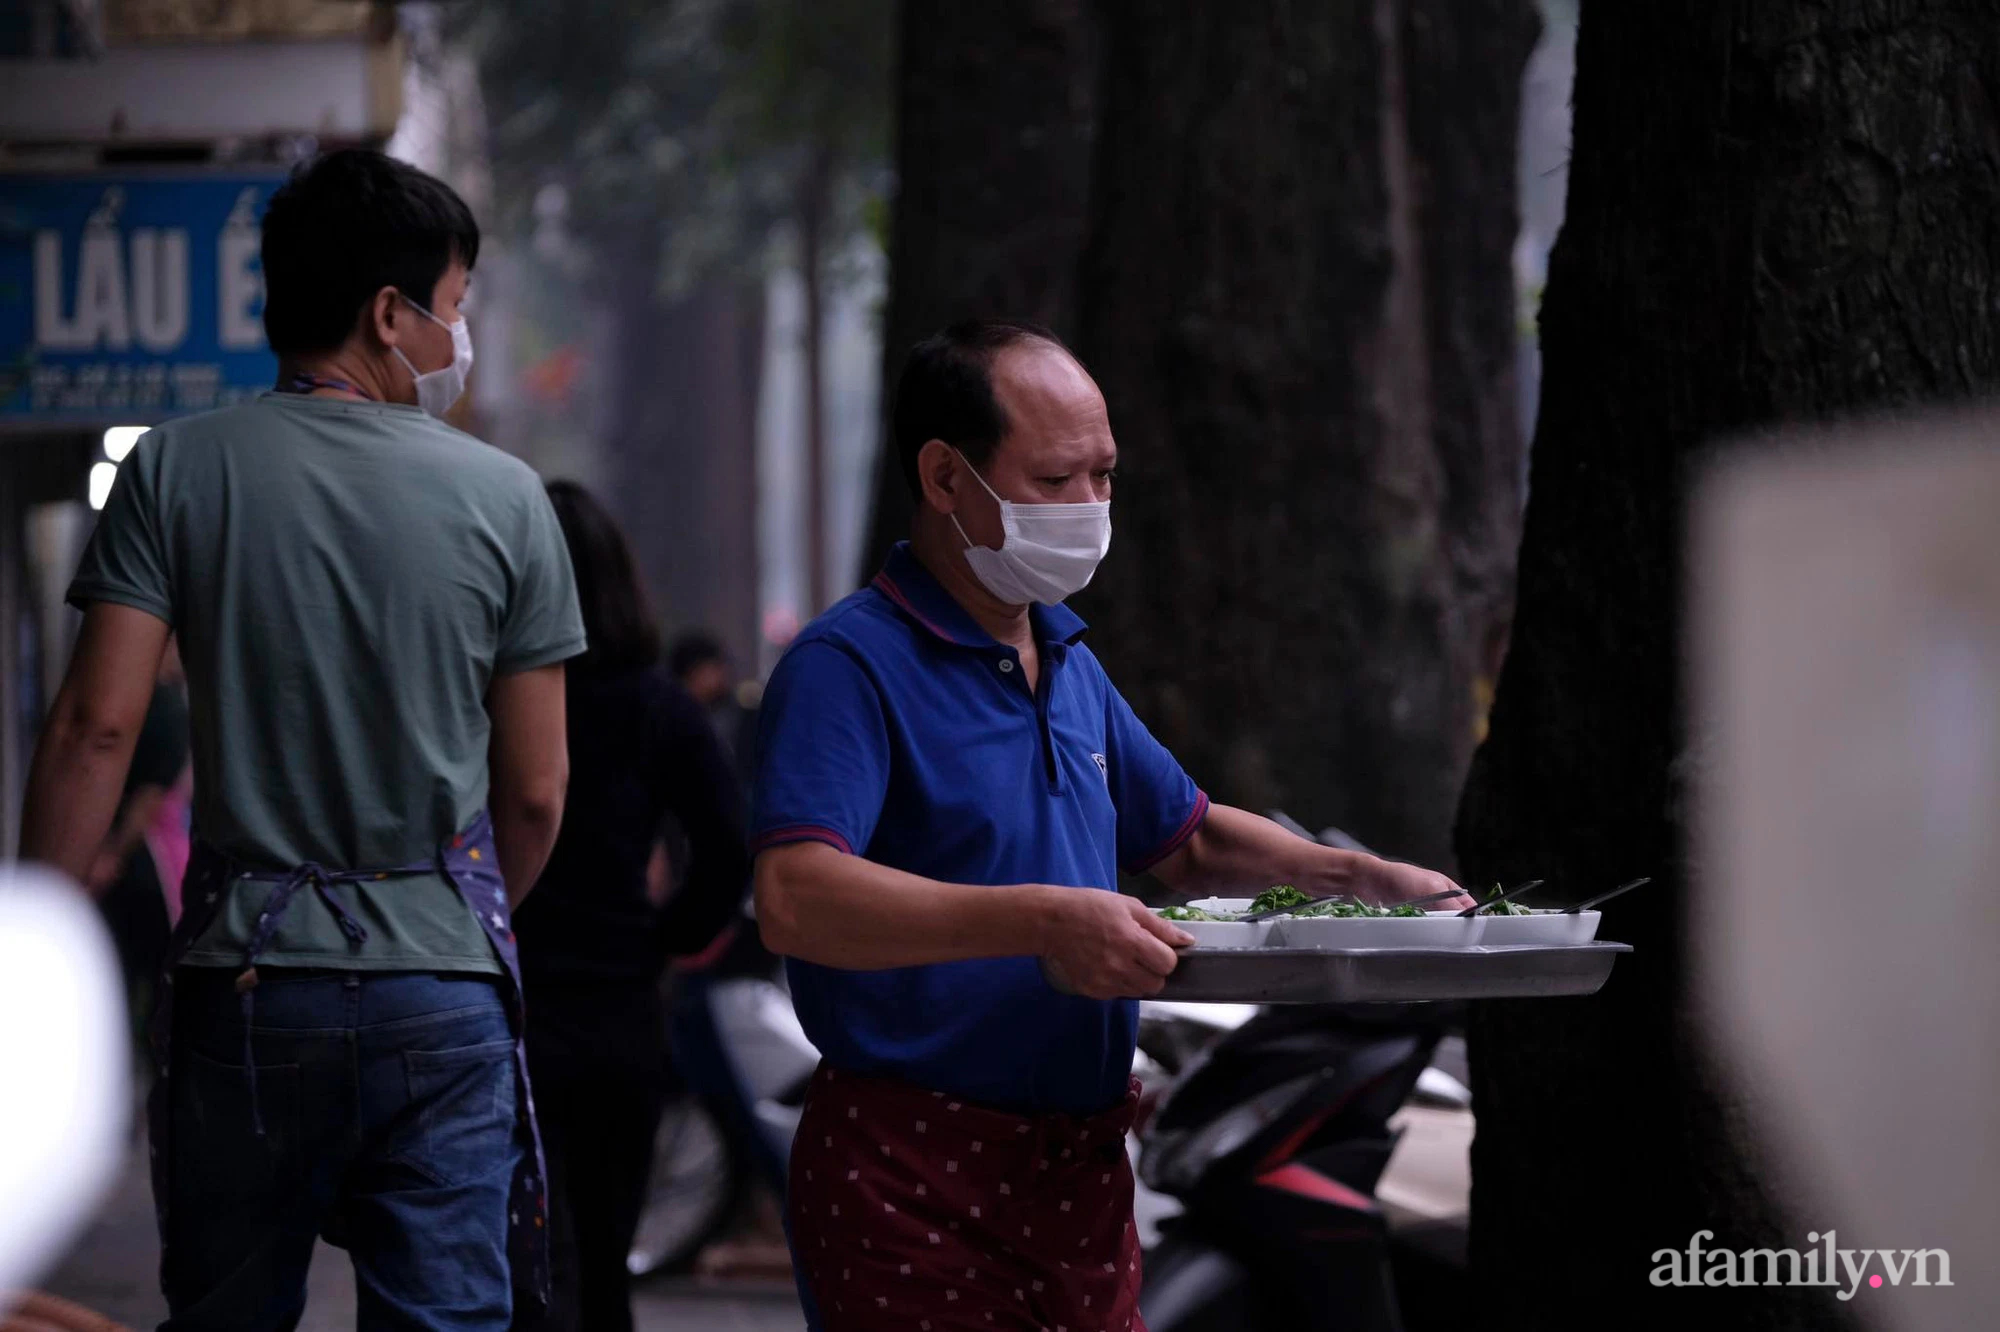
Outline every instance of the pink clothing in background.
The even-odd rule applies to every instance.
[[[178,923],[182,910],[182,886],[190,854],[191,840],[189,824],[190,796],[190,780],[185,774],[160,803],[153,819],[145,834],[146,847],[153,859],[165,901],[170,927]]]

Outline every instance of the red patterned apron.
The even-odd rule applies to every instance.
[[[1132,1217],[1133,1180],[1124,1142],[1137,1104],[1137,1085],[1122,1105],[1094,1117],[1013,1115],[896,1082],[843,1073],[822,1065],[810,1088],[794,1146],[790,1175],[789,1225],[796,1266],[825,1332],[875,1332],[890,1327],[918,1332],[1145,1332],[1138,1313],[1142,1258]]]

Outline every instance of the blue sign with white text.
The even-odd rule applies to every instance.
[[[0,176],[0,422],[145,423],[241,401],[272,388],[277,366],[264,338],[258,219],[283,174],[134,175]]]

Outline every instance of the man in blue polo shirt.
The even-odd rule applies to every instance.
[[[1245,811],[1214,805],[1140,723],[1083,641],[1085,624],[1061,602],[1086,584],[1109,545],[1109,499],[1117,455],[1102,394],[1080,364],[1046,331],[1004,321],[952,326],[913,350],[897,393],[893,438],[918,503],[912,533],[872,583],[809,625],[777,668],[765,697],[755,800],[757,909],[767,945],[787,956],[798,1014],[824,1055],[795,1143],[789,1218],[795,1259],[815,1324],[830,1330],[895,1327],[1125,1330],[1136,1325],[1139,1261],[1123,1137],[1131,1119],[1137,997],[1157,993],[1189,937],[1117,890],[1118,872],[1152,872],[1178,892],[1291,883],[1316,896],[1340,892],[1388,902],[1451,888],[1441,874],[1313,844]]]

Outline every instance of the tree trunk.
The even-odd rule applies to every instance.
[[[1105,391],[1122,451],[1112,554],[1079,608],[1098,625],[1091,642],[1143,717],[1220,800],[1285,808],[1310,824],[1336,822],[1382,851],[1448,865],[1452,811],[1474,741],[1481,651],[1506,613],[1519,503],[1511,255],[1519,82],[1536,26],[1525,0],[1248,1],[1190,11],[1149,0],[1119,0],[1106,6],[1107,74],[1091,243],[1083,274],[1081,351]]]
[[[761,289],[720,280],[702,284],[684,297],[664,301],[645,282],[613,295],[610,439],[615,490],[605,497],[630,534],[641,572],[669,632],[700,626],[716,633],[739,664],[757,662],[758,622],[755,427],[763,332]],[[658,233],[646,229],[632,251],[650,261]]]
[[[1007,316],[1039,322],[1068,337],[1073,328],[1076,267],[1086,222],[1097,79],[1096,30],[1092,0],[904,0],[900,24],[897,109],[897,190],[892,221],[889,306],[884,331],[884,448],[877,475],[873,520],[859,577],[866,578],[893,543],[907,535],[913,505],[886,429],[897,374],[910,345],[954,320],[975,316]]]
[[[1745,1099],[1718,1077],[1693,1016],[1680,902],[1686,863],[1682,784],[1695,761],[1680,711],[1683,468],[1708,442],[1766,426],[1993,391],[2000,383],[1996,217],[2000,217],[2000,31],[1988,13],[1940,0],[1764,0],[1700,10],[1632,4],[1586,6],[1580,34],[1568,219],[1554,253],[1542,322],[1546,372],[1519,578],[1519,611],[1487,741],[1475,761],[1460,814],[1459,847],[1474,881],[1543,875],[1569,897],[1648,871],[1664,881],[1612,909],[1605,932],[1636,947],[1597,998],[1482,1005],[1471,1030],[1475,1100],[1473,1268],[1493,1328],[1817,1328],[1841,1325],[1825,1292],[1760,1288],[1663,1290],[1649,1283],[1656,1249],[1685,1249],[1696,1230],[1715,1231],[1710,1249],[1799,1248],[1829,1220],[1798,1214],[1769,1184],[1745,1125]]]
[[[824,384],[825,293],[824,248],[832,179],[832,164],[827,150],[815,148],[806,165],[799,193],[800,262],[804,301],[804,346],[807,461],[808,619],[831,605],[828,539],[828,493],[826,419]]]

